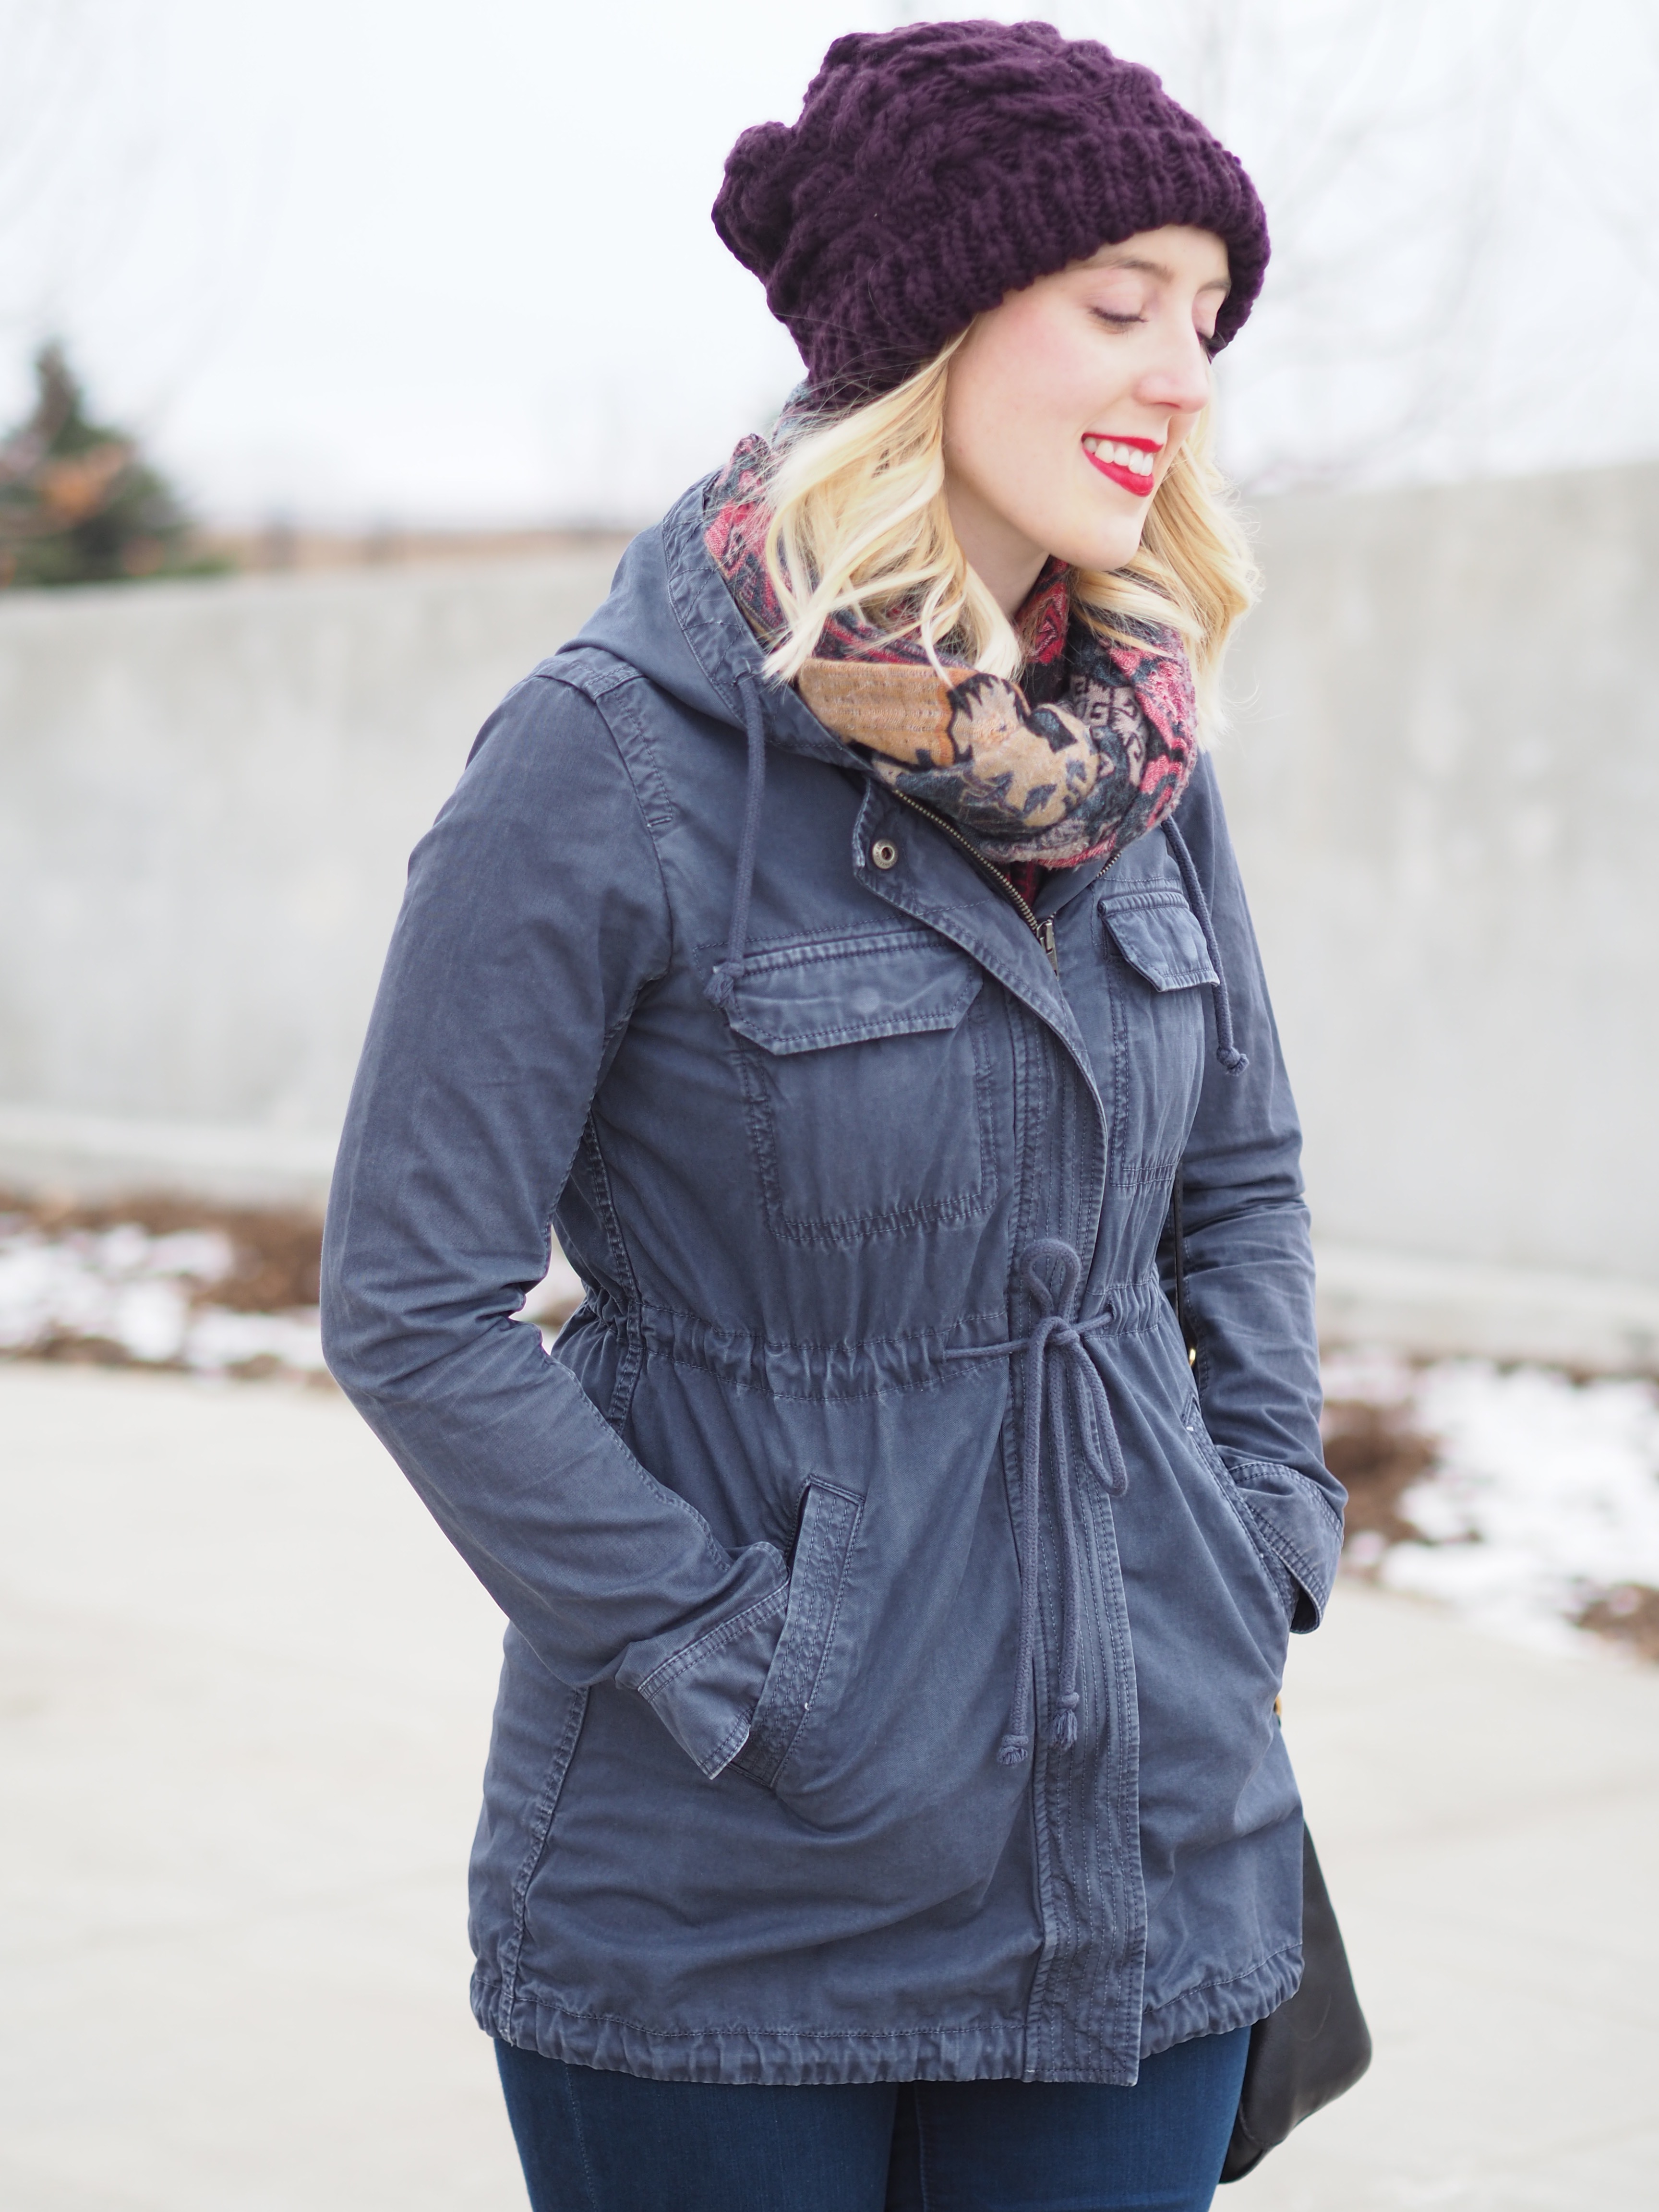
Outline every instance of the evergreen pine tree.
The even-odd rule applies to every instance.
[[[0,587],[69,585],[201,570],[206,564],[188,558],[189,518],[170,485],[141,455],[134,439],[90,417],[83,390],[58,343],[44,344],[35,359],[36,398],[29,417],[0,442]]]

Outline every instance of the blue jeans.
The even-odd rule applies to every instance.
[[[497,2059],[533,2212],[1204,2212],[1210,2206],[1239,2100],[1249,2031],[1244,2028],[1181,2045],[1144,2063],[1136,2087],[1002,2081],[749,2087],[653,2081],[573,2066],[497,2042]]]

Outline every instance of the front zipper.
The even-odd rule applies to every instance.
[[[1060,970],[1054,922],[1052,917],[1039,917],[1007,877],[974,845],[951,822],[928,806],[892,787],[883,787],[887,794],[933,824],[974,861],[980,870],[1015,907],[1042,947],[1057,979]],[[1114,854],[1100,873],[1108,873],[1120,855]]]
[[[1039,918],[1014,885],[952,823],[924,804],[889,786],[888,794],[937,827],[974,861],[981,872],[1016,908],[1044,951],[1056,978],[1060,970],[1054,922],[1050,917]]]

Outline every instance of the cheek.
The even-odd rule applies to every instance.
[[[1085,422],[1078,396],[1063,365],[1028,352],[1016,361],[989,361],[963,396],[963,404],[947,410],[946,437],[952,459],[1010,513],[1029,509],[1034,501],[1046,503],[1060,489],[1075,463]]]
[[[1023,295],[984,319],[957,362],[947,399],[947,433],[956,416],[963,444],[991,452],[1012,438],[1024,446],[1080,436],[1089,403],[1077,346],[1067,343],[1070,334]]]
[[[1102,404],[1101,368],[1097,349],[1080,343],[1072,325],[1048,319],[1010,333],[1012,343],[1006,354],[996,362],[997,379],[1007,412],[1041,431],[1050,441],[1070,442],[1079,438]]]

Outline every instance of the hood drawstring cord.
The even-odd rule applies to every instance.
[[[1237,1075],[1249,1066],[1248,1056],[1235,1045],[1230,997],[1219,948],[1209,907],[1200,884],[1192,855],[1173,818],[1166,819],[1161,826],[1181,872],[1188,902],[1201,930],[1216,980],[1211,987],[1214,1009],[1217,1036],[1216,1057],[1227,1073]]]
[[[766,729],[758,677],[747,668],[738,674],[737,682],[743,708],[747,745],[747,772],[745,801],[725,959],[714,969],[704,994],[721,1009],[728,1009],[744,969],[751,894],[766,772]]]
[[[1033,1733],[1035,1646],[1039,1596],[1038,1555],[1045,1430],[1049,1442],[1061,1571],[1061,1667],[1051,1741],[1056,1749],[1069,1749],[1077,1741],[1083,1571],[1075,1515],[1070,1440],[1058,1394],[1048,1392],[1049,1353],[1063,1358],[1060,1378],[1068,1384],[1086,1462],[1114,1498],[1127,1492],[1128,1479],[1098,1355],[1088,1334],[1114,1322],[1113,1307],[1081,1323],[1073,1318],[1083,1268],[1078,1253],[1060,1239],[1041,1239],[1028,1246],[1018,1264],[1038,1315],[1029,1336],[1006,1343],[948,1351],[946,1359],[1024,1357],[1024,1418],[1020,1459],[1021,1505],[1018,1555],[1020,1609],[1016,1687],[1009,1725],[997,1752],[1000,1765],[1018,1765],[1030,1756]],[[1059,1267],[1059,1288],[1053,1289],[1043,1271],[1050,1265]]]

